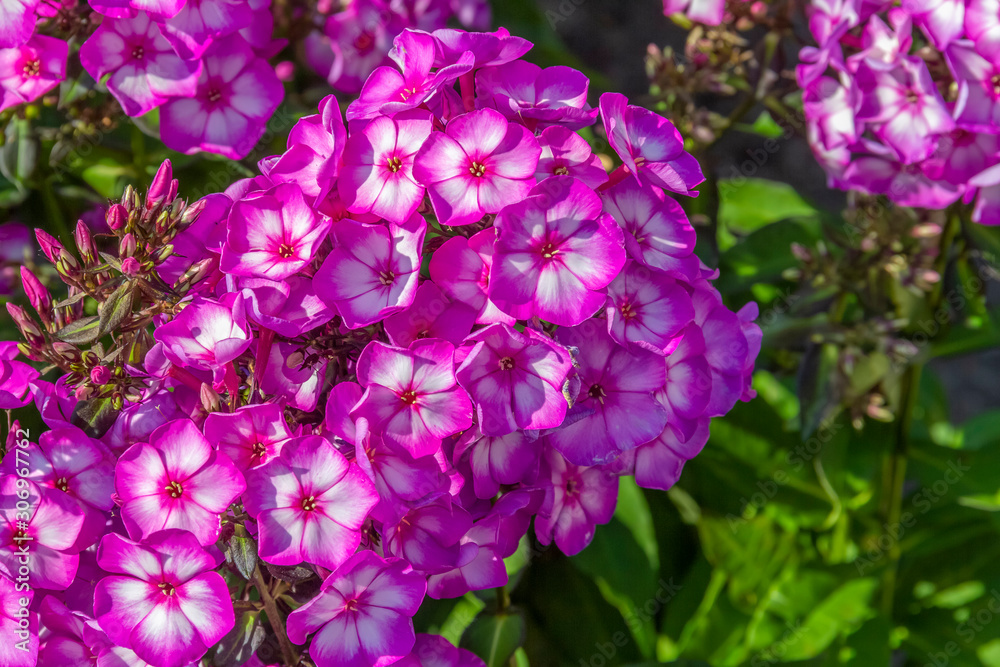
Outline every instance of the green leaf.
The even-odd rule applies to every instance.
[[[85,317],[70,323],[54,334],[57,338],[65,342],[76,345],[88,345],[96,341],[100,336],[100,322],[99,318],[95,316]]]
[[[486,662],[487,667],[505,667],[517,648],[524,643],[526,632],[525,622],[521,614],[509,607],[505,612],[494,615],[481,615],[475,619],[466,631],[462,640],[462,647],[472,651]]]
[[[248,580],[252,578],[254,572],[257,565],[258,553],[256,541],[250,537],[233,536],[229,542],[229,547],[226,553],[227,561],[232,563],[244,578]]]
[[[266,633],[261,624],[259,612],[245,612],[231,631],[224,636],[215,647],[211,660],[214,667],[236,667],[248,661],[263,643]]]
[[[283,581],[295,584],[305,581],[315,576],[315,573],[309,568],[300,565],[292,566],[281,566],[264,562],[265,566],[271,575]]]
[[[748,234],[769,224],[790,218],[814,216],[818,211],[798,195],[790,185],[780,182],[754,178],[724,179],[719,181],[720,204],[718,218],[720,233],[720,250],[726,250],[735,245],[736,236]],[[762,153],[766,153],[763,148],[759,148]]]
[[[133,285],[129,282],[123,282],[99,307],[100,324],[98,338],[116,329],[132,312],[134,293]]]
[[[99,398],[81,401],[77,405],[71,418],[71,423],[80,428],[92,438],[101,438],[111,427],[117,419],[119,412],[113,408],[111,398]]]
[[[795,627],[795,641],[787,642],[787,652],[781,657],[786,660],[808,659],[815,656],[828,647],[837,637],[854,631],[861,623],[875,614],[870,604],[873,595],[878,586],[878,580],[874,578],[864,578],[848,581],[838,588],[807,616],[801,627]]]

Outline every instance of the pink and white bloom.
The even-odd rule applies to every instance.
[[[54,88],[66,78],[66,65],[69,47],[67,43],[56,38],[35,34],[25,43],[19,46],[0,49],[0,112],[10,107],[33,101]]]
[[[468,238],[456,236],[449,239],[431,255],[429,268],[432,279],[449,297],[466,304],[478,312],[476,324],[490,324],[498,322],[513,324],[516,320],[499,309],[488,297],[490,271],[492,266],[496,234],[496,229],[487,228]]]
[[[462,225],[476,222],[489,213],[498,213],[504,206],[522,200],[531,189],[541,149],[529,130],[518,124],[509,122],[499,113],[491,109],[481,109],[456,117],[449,122],[444,132],[434,132],[416,155],[413,172],[417,182],[426,186],[437,218],[444,225]]]
[[[246,321],[242,295],[235,294],[218,301],[196,296],[173,320],[158,327],[153,337],[163,345],[163,354],[171,362],[180,366],[201,370],[218,371],[245,351],[252,342],[249,328]]]
[[[407,349],[392,347],[374,340],[364,349],[357,363],[357,377],[365,392],[352,414],[355,418],[364,417],[375,431],[390,445],[404,448],[416,457],[435,453],[442,439],[471,426],[472,405],[467,394],[455,381],[454,348],[449,342],[435,339],[415,340]]]
[[[470,429],[464,434],[455,448],[453,458],[456,462],[468,455],[475,495],[479,498],[488,499],[494,498],[499,491],[501,485],[513,485],[529,479],[537,469],[540,449],[536,434],[532,432],[514,431],[508,434],[496,437],[483,435],[478,429]]]
[[[305,201],[301,190],[294,184],[280,184],[269,190],[253,193],[234,203],[229,216],[227,240],[222,249],[220,269],[233,275],[281,280],[296,274],[312,260],[322,242],[326,237],[332,223],[326,216],[318,215]]]
[[[309,634],[314,634],[310,646],[310,655],[318,667],[368,667],[391,664],[412,650],[415,640],[412,618],[423,599],[426,589],[425,577],[411,571],[405,560],[394,558],[384,560],[371,551],[363,551],[356,554],[325,579],[317,596],[290,614],[287,623],[288,636],[293,643],[304,644]]]
[[[21,590],[21,586],[5,576],[0,576],[0,633],[5,639],[0,645],[0,664],[10,667],[33,667],[37,664],[39,648],[38,625],[38,614],[29,610],[35,594],[31,589]]]
[[[74,580],[79,562],[77,539],[83,526],[85,517],[84,510],[77,501],[63,493],[44,492],[32,482],[20,479],[17,475],[5,474],[0,479],[0,574],[12,579],[18,578],[26,564],[28,571],[27,582],[30,587],[59,590],[66,589]],[[18,503],[27,503],[27,509],[18,509]]]
[[[335,570],[354,553],[361,541],[361,526],[379,499],[374,486],[357,464],[350,463],[326,440],[319,436],[304,436],[286,442],[277,458],[247,472],[248,489],[243,498],[245,510],[258,521],[260,558],[277,565],[295,565],[305,562]]]
[[[609,143],[623,161],[625,167],[640,182],[645,181],[678,193],[688,195],[694,194],[693,188],[703,181],[704,177],[696,159],[684,150],[683,137],[670,121],[644,108],[628,105],[626,97],[617,93],[606,93],[601,96],[599,106]]]
[[[6,410],[19,408],[31,402],[35,386],[40,374],[38,370],[26,363],[17,360],[19,353],[16,342],[11,341],[0,341],[0,409]]]
[[[168,147],[189,154],[202,150],[221,154],[232,159],[240,159],[249,154],[263,134],[267,121],[284,98],[284,90],[273,69],[266,60],[257,57],[243,38],[235,34],[217,41],[205,52],[203,68],[195,96],[172,99],[161,107],[161,138]]]
[[[486,667],[486,663],[473,653],[467,650],[458,648],[440,635],[418,634],[413,648],[410,654],[394,664],[398,667]]]
[[[596,119],[598,111],[587,104],[589,81],[583,73],[570,67],[556,66],[544,69],[528,61],[516,60],[502,65],[480,69],[476,74],[477,107],[482,108],[494,108],[510,120],[522,123],[533,130],[556,125],[572,130],[592,125]]]
[[[725,0],[663,0],[663,13],[668,16],[675,13],[683,13],[690,19],[706,25],[716,26],[722,23],[725,13]]]
[[[243,29],[251,25],[254,15],[253,11],[248,11],[246,0],[187,0],[186,4],[173,16],[161,22],[164,36],[179,56],[186,60],[198,60],[216,39]]]
[[[473,522],[470,514],[448,496],[440,496],[433,501],[410,509],[393,525],[385,525],[382,530],[385,553],[405,559],[413,569],[428,574],[444,572],[470,560],[476,549],[463,549],[458,540],[472,527]]]
[[[139,658],[156,667],[185,667],[198,660],[234,626],[235,619],[228,588],[223,577],[213,570],[222,563],[222,555],[215,549],[209,550],[200,546],[196,536],[182,530],[168,530],[149,535],[140,544],[110,532],[102,541],[98,551],[98,562],[101,568],[112,574],[98,582],[94,595],[94,613],[101,627],[115,644],[132,650]]]
[[[205,438],[215,447],[235,464],[237,468],[245,473],[249,469],[263,465],[279,455],[284,444],[292,435],[284,418],[284,411],[280,405],[273,403],[245,406],[232,413],[212,413],[205,419],[204,430]]]
[[[135,17],[138,12],[145,12],[158,18],[168,18],[177,14],[184,6],[188,0],[88,0],[92,8],[99,13],[111,18]]]
[[[667,196],[658,188],[638,183],[631,179],[626,179],[602,193],[605,211],[613,216],[624,232],[624,245],[630,258],[652,269],[669,272],[687,279],[693,279],[698,275],[699,260],[694,253],[697,236],[682,208],[675,200]]]
[[[664,273],[646,267],[636,262],[629,262],[608,288],[608,301],[605,309],[610,336],[622,346],[634,345],[665,354],[676,344],[675,337],[694,317],[694,311],[689,294],[677,280]]]
[[[342,220],[335,225],[331,234],[334,244],[334,249],[316,272],[314,283],[321,298],[337,309],[347,327],[353,329],[369,325],[401,310],[412,303],[417,287],[420,258],[427,223],[416,213],[405,225],[368,225],[352,220]]]
[[[665,383],[665,370],[662,355],[639,348],[629,350],[617,345],[607,332],[605,324],[595,320],[576,327],[558,329],[556,338],[561,344],[578,348],[577,362],[580,381],[578,394],[566,424],[548,435],[548,442],[571,463],[584,466],[607,463],[627,451],[651,440],[661,433],[667,421],[667,413],[653,395]]]
[[[195,94],[202,67],[200,60],[184,60],[176,54],[161,33],[159,25],[145,13],[140,13],[133,18],[105,19],[96,31],[80,48],[80,60],[85,70],[98,81],[110,73],[106,85],[128,116],[139,116],[162,104],[172,97],[189,97]]]
[[[338,192],[348,211],[355,213],[373,213],[396,224],[402,224],[415,213],[424,195],[424,188],[413,179],[414,157],[430,135],[433,127],[433,116],[425,110],[415,109],[388,116],[377,116],[359,132],[353,132],[348,139],[344,154],[344,162],[338,184]]]
[[[148,443],[133,444],[119,459],[115,473],[115,487],[122,506],[121,516],[132,539],[143,539],[158,531],[176,528],[190,531],[202,545],[210,545],[218,538],[220,527],[219,517],[246,488],[243,476],[226,456],[215,451],[191,420],[181,419],[164,424],[153,432]]]
[[[537,185],[525,198],[504,208],[495,222],[498,232],[493,265],[490,274],[490,297],[502,311],[518,319],[537,317],[564,326],[573,326],[592,316],[603,304],[605,297],[601,290],[611,282],[623,266],[625,259],[622,231],[610,215],[603,213],[600,197],[583,183],[569,176],[554,176]]]
[[[585,467],[572,464],[551,448],[547,448],[545,453],[546,469],[538,481],[545,490],[545,498],[535,521],[535,531],[540,543],[549,544],[554,541],[561,551],[570,556],[579,553],[592,541],[596,525],[608,523],[613,515],[617,500],[618,488],[618,477],[601,466]]]
[[[474,332],[456,352],[456,376],[460,385],[469,392],[475,405],[480,431],[486,436],[502,436],[518,430],[537,430],[557,427],[563,422],[569,405],[562,391],[573,365],[569,352],[546,336],[530,328],[520,332],[504,324],[498,323]]]
[[[539,182],[553,175],[570,175],[580,180],[594,190],[608,181],[608,175],[599,157],[593,153],[589,143],[578,134],[564,127],[556,125],[545,128],[537,138],[542,150],[537,169],[536,178]]]
[[[6,49],[20,46],[29,40],[34,31],[36,20],[36,10],[41,0],[4,0],[0,5],[0,49]]]
[[[412,304],[405,309],[386,318],[384,322],[386,333],[393,344],[400,347],[406,347],[415,340],[422,338],[441,338],[457,346],[470,333],[476,321],[476,312],[468,305],[460,301],[453,301],[432,281],[428,280],[419,285]]]

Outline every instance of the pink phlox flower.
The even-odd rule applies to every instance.
[[[433,281],[452,299],[466,304],[477,312],[476,324],[503,323],[513,325],[516,320],[502,311],[488,298],[490,270],[492,266],[496,235],[496,229],[488,228],[468,237],[456,236],[449,239],[431,255],[429,270]]]
[[[598,110],[590,107],[587,101],[589,81],[583,73],[567,66],[556,66],[543,69],[531,63],[519,59],[505,64],[481,69],[476,73],[477,108],[494,108],[510,120],[520,122],[534,130],[556,125],[573,130],[592,125],[597,118]]]
[[[280,454],[283,446],[293,435],[289,429],[281,406],[273,403],[245,406],[232,413],[211,413],[206,419],[204,425],[204,433],[207,440],[230,460],[243,472],[267,463]]]
[[[406,347],[415,340],[422,338],[437,338],[446,340],[455,345],[459,345],[472,329],[476,321],[476,311],[464,302],[451,300],[433,281],[424,281],[417,289],[412,304],[405,309],[384,319],[386,333],[393,344],[400,347]]]
[[[608,175],[599,157],[593,154],[589,143],[578,134],[562,126],[555,125],[546,128],[538,135],[537,139],[542,149],[535,178],[539,181],[554,175],[568,175],[577,178],[595,190],[608,181]]]
[[[66,78],[66,66],[69,46],[66,42],[52,37],[36,34],[23,44],[15,47],[0,49],[0,112],[10,107],[34,101],[60,84]]]

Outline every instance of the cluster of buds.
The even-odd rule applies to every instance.
[[[145,329],[159,313],[170,312],[185,294],[209,271],[208,261],[195,264],[170,285],[154,270],[174,254],[173,238],[196,221],[206,203],[202,200],[189,205],[177,197],[177,181],[173,179],[170,161],[165,161],[159,168],[144,199],[129,185],[120,200],[109,207],[105,217],[110,233],[93,236],[85,222],[79,221],[74,232],[75,254],[54,237],[39,228],[36,232],[39,245],[60,279],[68,288],[68,296],[56,302],[42,280],[27,267],[21,267],[21,279],[28,299],[38,319],[14,303],[6,306],[25,340],[18,347],[26,357],[57,366],[67,374],[66,381],[78,398],[108,398],[115,409],[140,399],[141,380],[124,371],[130,360],[141,359],[152,343]],[[108,347],[101,341],[111,332],[118,334]]]
[[[779,44],[782,37],[791,34],[791,8],[789,4],[766,5],[761,2],[732,2],[726,8],[725,21],[708,21],[703,17],[668,14],[672,20],[689,32],[682,53],[669,46],[662,49],[651,43],[646,60],[647,73],[651,82],[651,94],[661,101],[660,106],[683,133],[704,147],[711,144],[760,102],[785,112],[781,99],[795,90],[791,76],[780,76],[782,65]],[[705,96],[716,98],[742,97],[733,113],[726,116],[706,107]]]

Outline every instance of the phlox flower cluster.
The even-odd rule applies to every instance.
[[[158,108],[161,140],[170,148],[188,154],[204,150],[238,160],[248,155],[266,131],[266,125],[285,97],[278,71],[289,77],[291,63],[269,64],[287,46],[287,40],[274,38],[275,12],[285,10],[268,0],[89,0],[89,9],[81,9],[73,3],[44,0],[3,0],[0,4],[0,110],[36,100],[66,80],[71,53],[94,80],[102,82],[128,116],[140,116]],[[329,1],[315,13],[317,28],[305,41],[306,60],[337,89],[355,94],[372,69],[387,62],[386,54],[394,36],[407,27],[440,28],[455,14],[468,25],[490,25],[489,5],[483,0],[443,0],[435,2],[356,0],[337,12]],[[86,37],[76,52],[64,37],[82,35]]]
[[[897,6],[892,3],[843,0],[812,2],[807,10],[810,28],[818,46],[803,48],[797,74],[801,85],[810,144],[828,174],[831,186],[887,196],[892,201],[909,206],[940,209],[960,200],[975,203],[973,219],[984,224],[1000,224],[1000,50],[996,39],[1000,26],[996,4],[985,0],[911,1]]]
[[[177,185],[164,163],[143,206],[132,196],[108,210],[108,225],[127,259],[96,263],[91,273],[52,237],[39,233],[39,241],[61,274],[84,286],[92,275],[148,289],[167,284],[185,298],[155,312],[148,337],[117,357],[49,342],[58,325],[75,329],[70,305],[57,307],[29,272],[25,284],[42,323],[15,307],[11,311],[27,340],[18,349],[35,358],[64,361],[73,371],[52,385],[3,347],[3,406],[35,402],[50,429],[31,444],[25,522],[16,522],[18,479],[8,466],[0,497],[0,591],[16,576],[15,537],[32,537],[31,569],[44,664],[71,664],[70,654],[105,663],[178,667],[195,663],[234,626],[234,598],[244,609],[249,578],[287,651],[305,652],[317,666],[483,665],[479,659],[432,636],[415,636],[412,618],[425,597],[450,598],[507,584],[505,563],[532,528],[537,541],[574,555],[613,517],[620,477],[633,474],[640,487],[668,489],[707,442],[709,419],[754,396],[749,380],[761,341],[754,303],[732,312],[711,283],[715,275],[694,254],[695,234],[675,196],[694,197],[703,174],[671,122],[610,92],[590,108],[587,77],[568,67],[541,68],[522,59],[533,45],[508,33],[407,30],[394,39],[389,64],[373,69],[344,115],[332,96],[292,128],[286,152],[260,161],[260,174],[198,202],[181,216],[168,253],[142,246],[144,220],[169,229]],[[97,398],[111,393],[120,409],[105,432],[92,438],[75,426]],[[598,121],[621,164],[609,174],[582,134]],[[311,591],[290,610],[274,598]],[[248,544],[256,566],[243,572]]]

